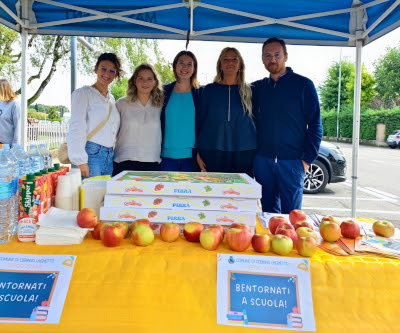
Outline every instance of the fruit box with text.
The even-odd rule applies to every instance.
[[[199,210],[183,210],[139,208],[113,207],[100,207],[100,220],[107,221],[123,221],[132,222],[137,219],[147,219],[151,222],[172,222],[180,224],[184,224],[188,222],[199,222],[203,224],[212,224],[229,225],[235,222],[244,223],[250,226],[255,226],[255,222],[256,214],[248,212],[231,212]]]
[[[255,212],[257,209],[257,200],[255,199],[239,198],[241,199],[219,198],[191,197],[165,196],[130,195],[106,194],[104,198],[104,207],[116,207],[149,208],[175,209],[184,210],[216,210],[238,212]]]
[[[153,230],[154,234],[160,234],[160,230],[162,223],[152,222],[151,223],[151,229]],[[183,235],[183,230],[184,224],[182,224],[178,223],[181,229],[181,235]],[[250,226],[251,232],[251,234],[254,234],[255,230],[255,226]],[[210,226],[212,224],[204,224],[205,229],[206,228]],[[229,226],[224,226],[225,232],[229,229]]]
[[[124,171],[107,181],[107,194],[151,195],[162,196],[178,196],[217,197],[240,198],[252,198],[257,199],[261,198],[261,186],[246,174],[226,173],[180,172],[133,171]]]

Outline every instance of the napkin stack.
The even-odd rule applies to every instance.
[[[76,216],[77,218],[78,211],[67,210],[51,207],[46,214],[42,214],[37,225],[40,226],[36,232],[36,244],[41,245],[64,245],[81,244],[86,234],[89,229],[85,229],[78,226]]]
[[[233,223],[243,223],[249,225],[254,231],[257,206],[257,201],[261,196],[261,186],[246,174],[203,173],[175,172],[156,172],[124,171],[107,182],[107,190],[104,200],[104,207],[100,207],[100,219],[106,221],[121,221],[132,222],[137,219],[147,219],[151,222],[154,232],[158,233],[163,222],[173,222],[182,225],[188,222],[198,222],[206,225],[217,224],[229,226]]]

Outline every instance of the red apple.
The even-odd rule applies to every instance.
[[[120,243],[124,236],[123,232],[121,228],[117,226],[108,224],[105,224],[101,231],[102,235],[103,235],[102,239],[105,246],[110,247],[114,247],[120,244]]]
[[[131,233],[135,227],[139,225],[146,225],[150,227],[151,227],[151,224],[149,220],[145,219],[138,219],[134,221],[133,221],[130,227],[130,228]]]
[[[305,221],[306,221],[307,217],[306,213],[304,211],[297,209],[293,209],[289,214],[289,220],[293,226],[296,222]]]
[[[315,241],[318,241],[318,237],[317,233],[313,230],[307,227],[301,227],[296,230],[296,232],[298,237],[311,237],[315,239]]]
[[[270,240],[270,236],[267,234],[254,234],[252,238],[252,246],[255,251],[261,253],[265,253],[269,251],[270,249],[270,245],[271,241]]]
[[[221,242],[221,231],[216,228],[207,228],[202,231],[200,235],[200,243],[204,249],[209,250],[216,250]]]
[[[179,225],[175,223],[167,222],[163,223],[160,229],[160,235],[162,240],[168,242],[173,242],[177,240],[179,238],[181,230]]]
[[[245,229],[234,228],[230,228],[226,233],[226,240],[230,249],[234,251],[241,252],[245,251],[250,245],[252,241],[252,236],[251,232],[250,232]]]
[[[308,257],[312,257],[315,253],[317,250],[317,243],[315,239],[311,237],[299,237],[296,243],[296,248],[298,253],[302,256]]]
[[[77,224],[82,228],[93,228],[97,225],[98,220],[97,216],[94,210],[90,208],[82,208],[77,215]]]
[[[204,229],[204,225],[198,222],[189,222],[185,224],[183,230],[184,237],[190,242],[199,242],[200,234]]]
[[[295,245],[298,237],[296,232],[293,226],[283,223],[277,229],[275,233],[276,234],[280,234],[285,235],[291,238],[293,242]]]
[[[105,223],[106,222],[100,221],[98,221],[98,222],[91,232],[92,238],[98,240],[102,239],[100,237],[100,233],[101,229]]]
[[[352,220],[344,220],[340,225],[341,233],[343,237],[354,239],[360,236],[360,227],[357,222],[356,222]]]
[[[268,223],[268,228],[271,234],[275,235],[276,230],[280,224],[284,223],[288,223],[288,222],[284,217],[280,216],[274,216],[272,217],[271,217]]]
[[[218,229],[221,233],[221,241],[223,241],[225,234],[225,230],[223,226],[218,224],[213,224],[207,227],[209,228],[213,228]]]
[[[230,228],[244,229],[251,233],[251,229],[249,225],[243,223],[239,223],[235,222],[231,224],[229,228],[232,229]]]
[[[324,216],[321,220],[321,224],[327,221],[336,223],[336,225],[337,223],[339,227],[340,226],[340,222],[336,217],[332,216]]]
[[[339,225],[335,222],[328,221],[324,221],[320,226],[320,233],[322,237],[325,241],[331,242],[335,242],[339,239],[341,235],[341,231]]]
[[[151,244],[154,240],[154,233],[150,226],[144,225],[139,225],[131,232],[131,237],[135,245],[142,246],[146,246]]]
[[[384,237],[391,237],[394,235],[395,229],[392,223],[386,221],[382,221],[380,220],[373,223],[373,230],[376,235]]]
[[[301,227],[307,227],[313,230],[314,229],[312,224],[310,222],[304,221],[299,221],[301,222],[296,222],[294,225],[295,230],[296,230]]]
[[[279,234],[275,235],[274,235],[271,241],[271,247],[273,252],[280,255],[286,255],[290,253],[292,251],[293,247],[293,242],[291,238],[287,236]]]

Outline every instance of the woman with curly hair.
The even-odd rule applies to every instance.
[[[161,133],[160,113],[163,105],[164,97],[160,79],[152,64],[142,63],[135,70],[128,82],[126,97],[120,98],[116,103],[121,119],[121,124],[116,143],[114,158],[114,167],[113,176],[125,170],[152,171],[160,171]]]
[[[253,162],[255,151],[257,146],[256,133],[252,112],[252,89],[245,81],[245,65],[239,52],[236,48],[227,47],[222,50],[216,65],[217,74],[213,83],[206,85],[202,93],[198,117],[196,121],[197,133],[196,147],[198,148],[197,160],[201,170],[211,172],[246,173],[251,176],[253,175]]]

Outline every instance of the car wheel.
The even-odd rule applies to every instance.
[[[393,149],[397,148],[397,146],[395,145],[389,145],[390,148]],[[400,146],[399,145],[399,147],[400,147]]]
[[[315,160],[311,165],[305,177],[304,183],[303,192],[307,194],[313,194],[317,193],[325,188],[328,182],[329,176],[328,170],[322,162]]]

